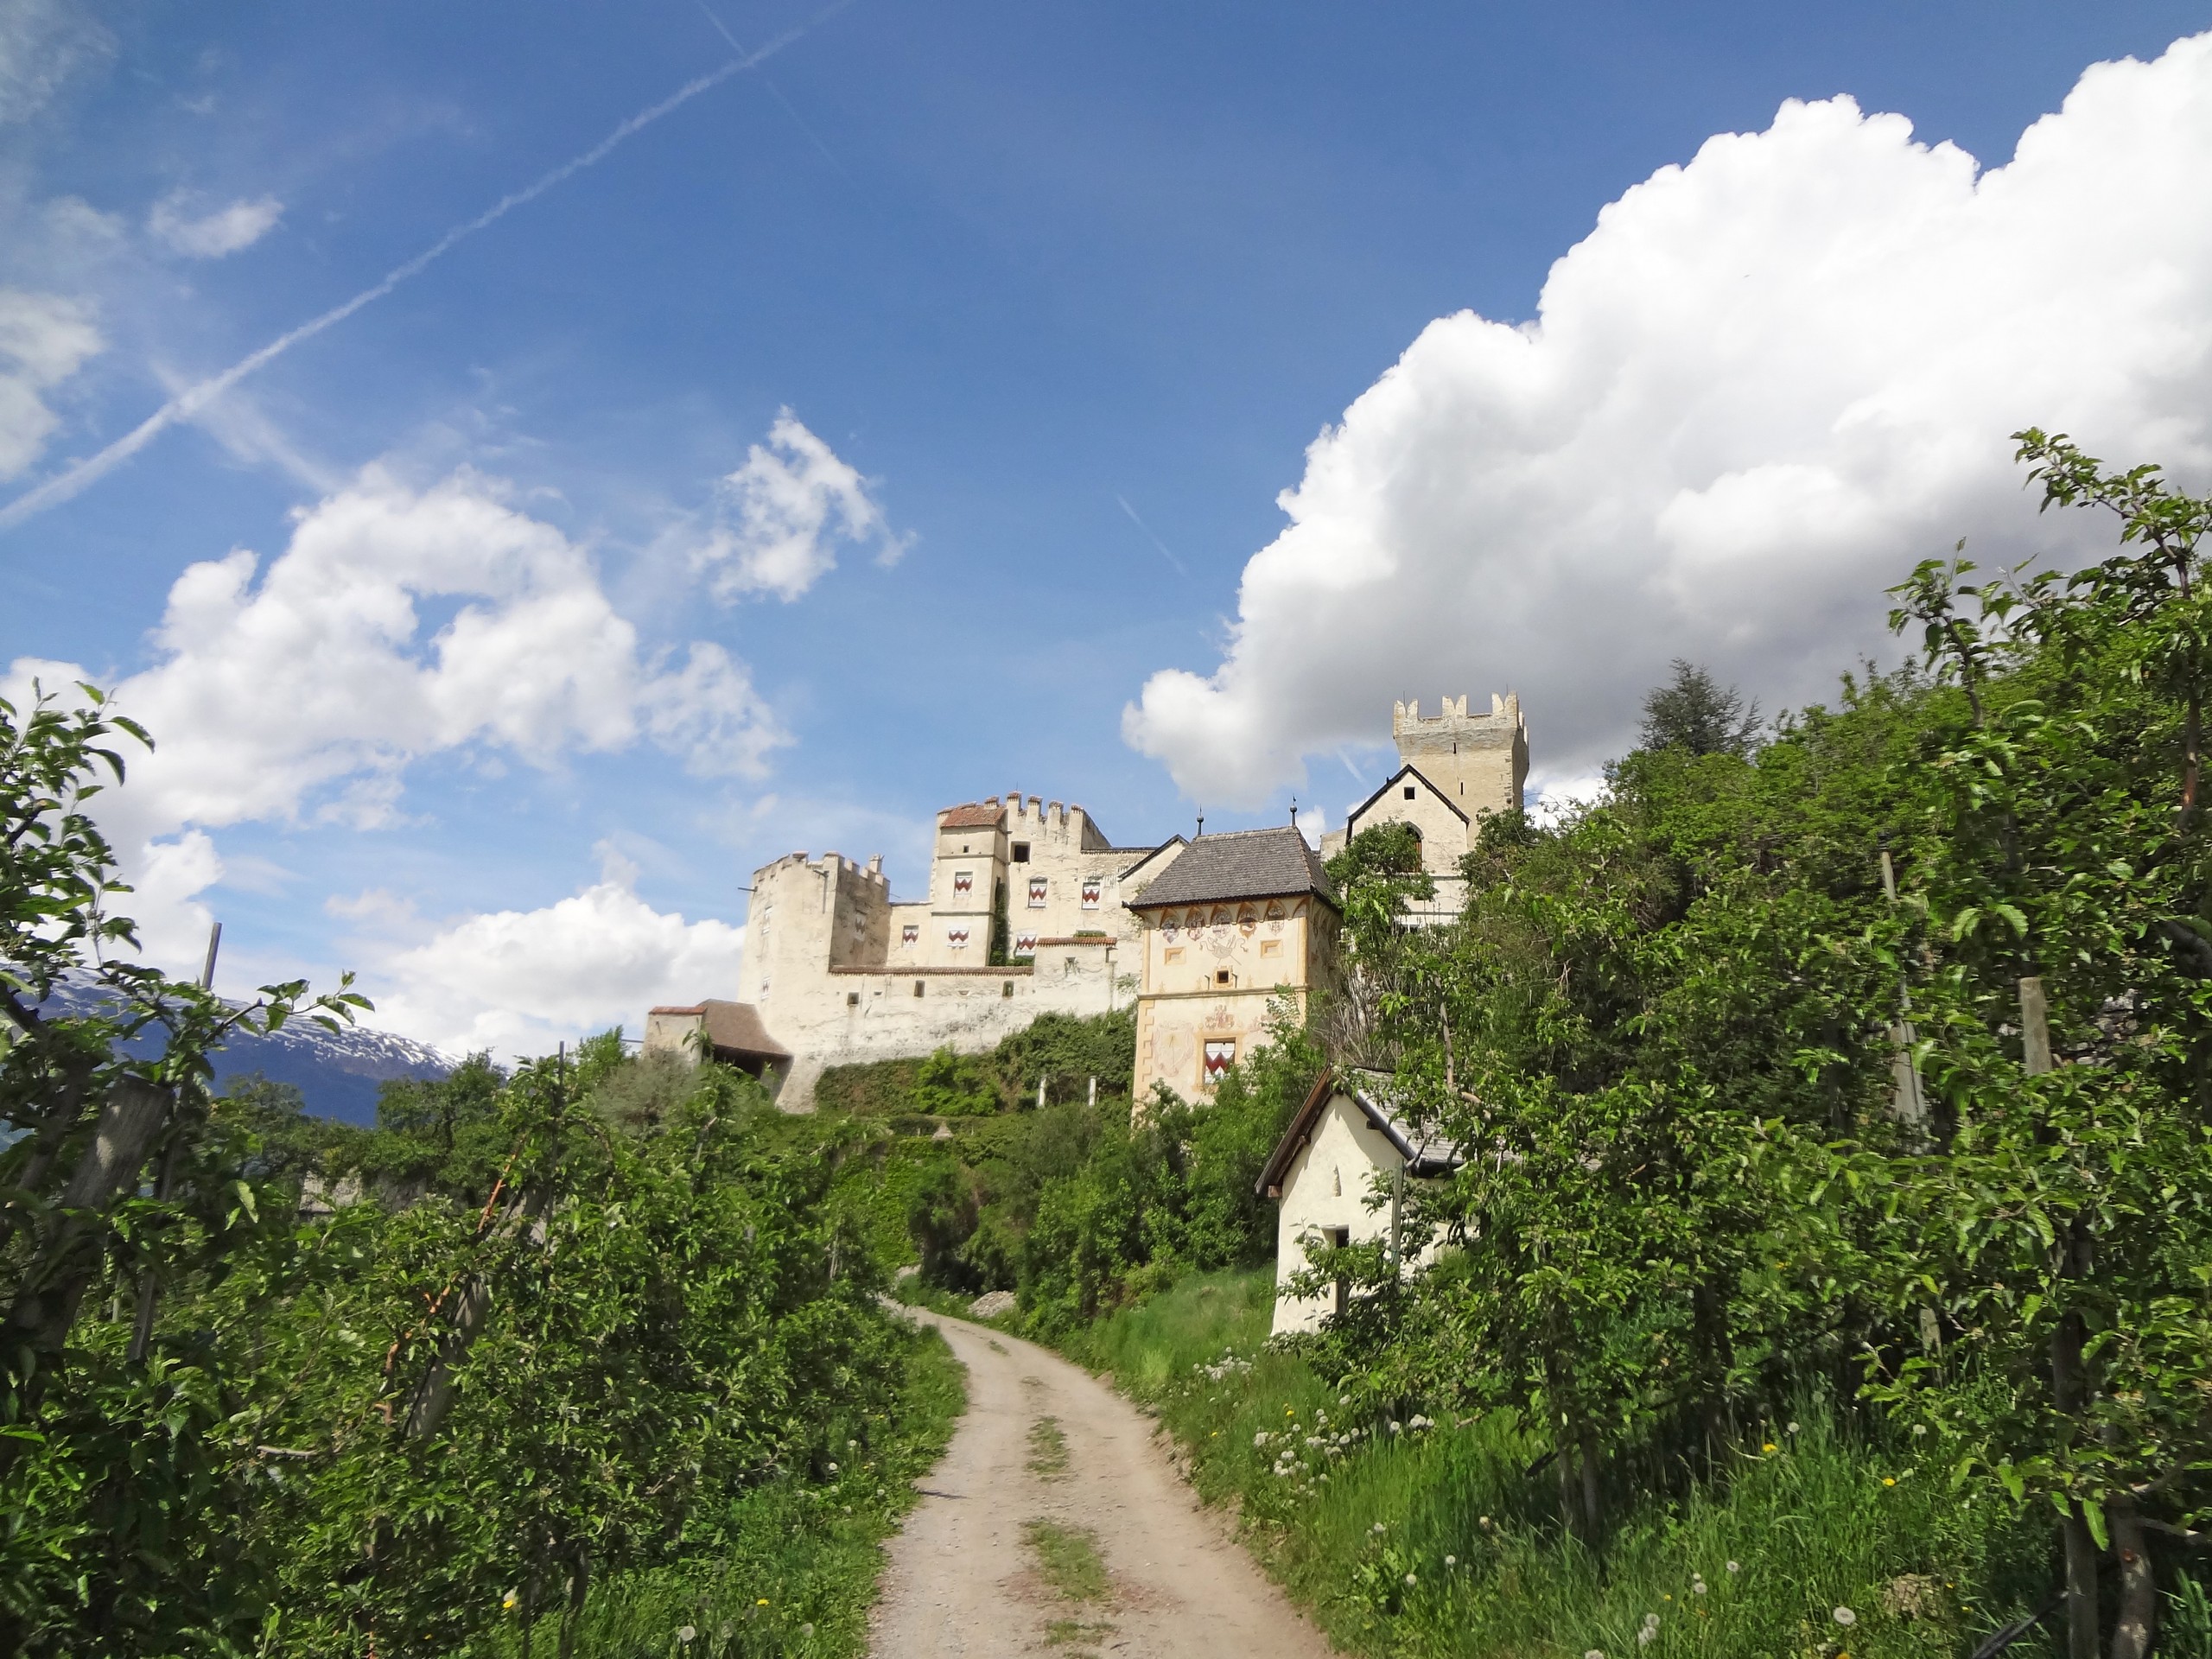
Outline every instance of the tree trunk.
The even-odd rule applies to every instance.
[[[1695,1384],[1700,1395],[1698,1406],[1705,1455],[1709,1463],[1718,1459],[1726,1440],[1726,1384],[1731,1357],[1724,1300],[1717,1284],[1710,1279],[1700,1282],[1693,1294],[1693,1339],[1696,1359]]]
[[[589,1574],[589,1558],[588,1553],[579,1552],[570,1576],[569,1602],[564,1610],[560,1630],[558,1652],[559,1659],[573,1659],[576,1629],[585,1605]]]
[[[7,1374],[16,1397],[12,1421],[26,1421],[34,1411],[76,1319],[83,1296],[105,1264],[105,1216],[123,1194],[137,1187],[150,1147],[173,1102],[170,1092],[126,1074],[115,1079],[101,1108],[92,1139],[78,1160],[59,1201],[54,1229],[25,1268],[0,1334]],[[11,1466],[23,1441],[0,1440],[0,1477]]]
[[[2115,1628],[2110,1646],[2110,1659],[2149,1659],[2157,1630],[2158,1593],[2143,1522],[2133,1497],[2115,1497],[2107,1511],[2113,1550],[2119,1564],[2120,1588]]]
[[[2064,1550],[2069,1659],[2100,1659],[2100,1608],[2097,1552],[2085,1517],[2075,1504],[2061,1523]],[[2054,1402],[2061,1412],[2075,1416],[2082,1410],[2085,1395],[2082,1353],[2085,1333],[2081,1314],[2070,1312],[2062,1316],[2052,1344],[2052,1381]]]
[[[1586,1421],[1581,1427],[1580,1436],[1580,1469],[1584,1522],[1586,1537],[1594,1541],[1599,1534],[1600,1519],[1599,1463],[1597,1439],[1593,1427]]]

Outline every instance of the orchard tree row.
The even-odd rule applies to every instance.
[[[1402,830],[1363,836],[1339,862],[1357,969],[1351,991],[1322,1019],[1345,1063],[1375,1065],[1459,1144],[1465,1163],[1418,1200],[1441,1250],[1434,1268],[1402,1281],[1382,1245],[1337,1253],[1314,1277],[1362,1276],[1370,1288],[1320,1340],[1336,1365],[1381,1399],[1522,1408],[1548,1427],[1560,1508],[1594,1541],[1613,1506],[1733,1445],[1758,1445],[1810,1388],[1845,1403],[1972,1502],[2012,1507],[2050,1527],[2074,1659],[2144,1659],[2156,1639],[2158,1566],[2205,1548],[2212,1482],[2212,851],[2203,776],[2212,621],[2199,554],[2212,504],[2173,490],[2149,467],[2115,474],[2063,440],[2027,431],[2018,450],[2049,510],[2102,512],[2118,534],[2112,556],[2079,570],[1986,578],[1962,557],[1925,563],[1892,594],[1910,665],[1846,678],[1839,702],[1758,728],[1731,696],[1687,666],[1649,703],[1644,747],[1614,766],[1600,798],[1548,824],[1493,817],[1465,863],[1470,897],[1456,925],[1405,928],[1402,900],[1427,886]]]

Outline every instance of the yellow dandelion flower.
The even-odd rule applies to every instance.
[[[1884,1477],[1882,1484],[1886,1487],[1893,1487],[1897,1483],[1894,1478]]]
[[[770,1605],[769,1599],[762,1598],[758,1599],[756,1605],[761,1606],[766,1606]]]
[[[1764,1442],[1762,1448],[1764,1453],[1771,1453],[1778,1450],[1775,1442]]]

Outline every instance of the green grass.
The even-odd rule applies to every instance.
[[[1201,1275],[1077,1334],[1069,1349],[1154,1410],[1191,1453],[1192,1480],[1208,1501],[1234,1505],[1255,1554],[1344,1648],[1364,1654],[1574,1659],[1593,1649],[1616,1659],[1950,1659],[2037,1601],[2049,1580],[2043,1535],[1960,1497],[1943,1474],[1841,1432],[1812,1406],[1754,1437],[1709,1480],[1616,1512],[1599,1552],[1560,1533],[1549,1478],[1526,1472],[1548,1445],[1509,1411],[1393,1434],[1387,1421],[1358,1421],[1301,1357],[1265,1349],[1272,1275],[1263,1271]],[[2050,1652],[2040,1634],[2013,1647],[2016,1659]],[[1645,1643],[1638,1632],[1656,1612],[1657,1633]],[[1853,1610],[1848,1629],[1833,1618],[1837,1606]]]
[[[1080,1603],[1106,1599],[1110,1586],[1104,1564],[1097,1551],[1095,1536],[1089,1529],[1065,1526],[1042,1519],[1033,1519],[1024,1524],[1024,1537],[1036,1559],[1040,1574],[1065,1599]]]
[[[1033,1423],[1029,1434],[1030,1454],[1027,1462],[1027,1468],[1044,1480],[1057,1479],[1066,1473],[1069,1465],[1068,1449],[1065,1435],[1054,1418],[1040,1417]]]
[[[747,1492],[732,1506],[724,1549],[671,1567],[616,1574],[593,1585],[577,1630],[577,1653],[594,1659],[767,1659],[767,1656],[857,1656],[867,1648],[866,1618],[882,1562],[881,1545],[915,1501],[913,1481],[938,1461],[965,1405],[963,1370],[935,1331],[922,1331],[913,1339],[902,1410],[846,1463],[835,1484],[815,1487],[785,1480]],[[532,1651],[548,1656],[557,1651],[558,1618],[546,1617],[535,1630]],[[503,1649],[511,1656],[521,1652],[518,1630]]]

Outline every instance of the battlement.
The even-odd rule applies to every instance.
[[[1517,693],[1492,694],[1488,712],[1470,712],[1470,696],[1442,697],[1439,714],[1423,717],[1417,698],[1393,704],[1393,737],[1402,742],[1409,737],[1432,741],[1438,738],[1469,737],[1480,741],[1503,742],[1526,732]]]
[[[883,868],[883,855],[873,855],[865,865],[838,852],[827,852],[817,860],[805,851],[790,853],[754,872],[754,887],[802,870],[828,876],[834,882],[852,878],[880,887],[888,894],[888,877]]]

